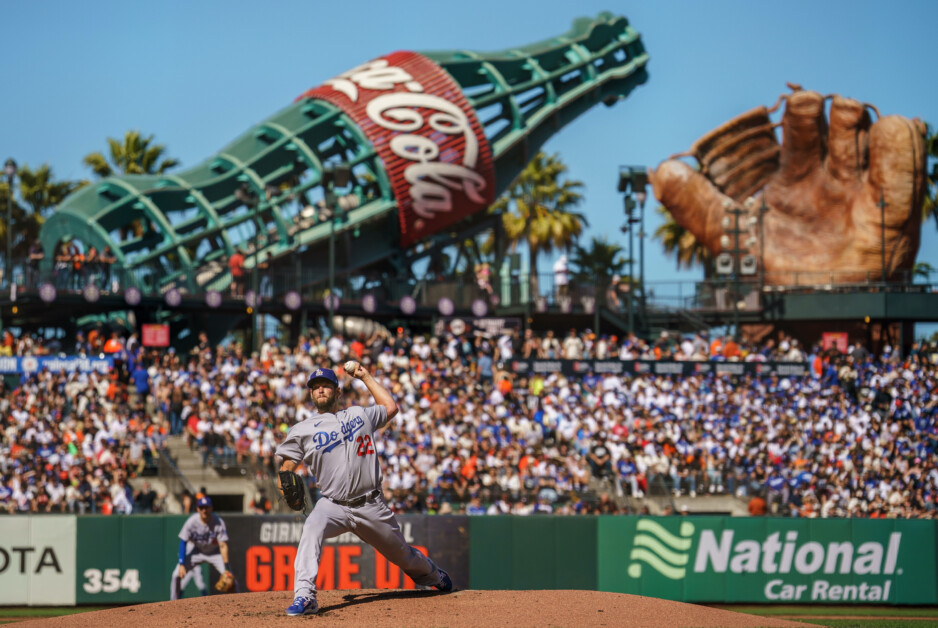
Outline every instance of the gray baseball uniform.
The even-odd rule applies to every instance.
[[[304,463],[317,480],[324,499],[320,499],[305,523],[295,560],[295,593],[297,597],[314,595],[323,540],[351,531],[403,570],[417,585],[434,586],[440,582],[440,574],[433,561],[406,543],[398,523],[381,492],[381,469],[374,443],[376,431],[389,422],[385,406],[375,405],[369,407],[353,406],[335,413],[317,413],[292,427],[275,453],[282,458]],[[347,505],[336,503],[353,501]]]
[[[216,514],[212,512],[208,524],[202,522],[199,514],[192,514],[185,522],[179,534],[180,539],[187,542],[185,564],[187,572],[181,582],[178,575],[178,568],[173,570],[171,585],[171,600],[177,600],[191,578],[195,578],[196,584],[203,593],[206,589],[198,567],[204,562],[208,562],[222,575],[225,571],[224,561],[220,553],[218,541],[227,542],[228,538],[225,522]],[[236,591],[239,588],[236,582]]]

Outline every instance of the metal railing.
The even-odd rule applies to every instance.
[[[167,450],[163,450],[157,461],[158,467],[158,478],[164,484],[166,491],[166,495],[164,499],[168,501],[171,495],[177,503],[182,504],[182,496],[184,491],[188,491],[194,497],[196,493],[196,489],[186,477],[178,468],[175,463],[169,456]]]
[[[85,294],[86,299],[111,294],[124,294],[132,287],[140,291],[140,297],[164,297],[174,289],[182,297],[206,297],[209,292],[218,292],[222,299],[243,299],[254,283],[253,273],[257,271],[257,285],[262,304],[273,300],[282,303],[289,292],[296,292],[302,303],[324,304],[330,289],[321,264],[284,268],[248,270],[240,283],[233,283],[226,266],[214,261],[211,272],[196,269],[197,277],[188,277],[160,264],[138,265],[128,269],[117,264],[57,264],[50,268],[19,260],[13,262],[12,287],[7,273],[0,280],[0,301],[21,294],[37,293],[44,284],[54,286],[57,294]],[[456,308],[469,309],[476,300],[484,301],[490,311],[497,307],[530,306],[532,310],[591,311],[596,307],[612,307],[607,296],[609,286],[578,280],[559,286],[553,273],[540,273],[535,276],[515,272],[492,274],[486,282],[465,276],[453,278],[440,276],[401,280],[354,274],[338,274],[334,280],[334,293],[343,305],[361,305],[364,295],[371,295],[378,304],[399,304],[404,297],[412,297],[417,307],[436,308],[441,299],[449,298]],[[699,312],[759,311],[767,295],[787,293],[888,292],[938,292],[938,283],[913,283],[911,271],[900,272],[884,283],[878,273],[839,271],[792,271],[768,276],[774,283],[763,283],[759,276],[735,281],[720,278],[695,281],[656,281],[634,287],[631,305],[635,311]],[[619,302],[614,308],[624,315],[629,307],[628,292],[618,292]]]

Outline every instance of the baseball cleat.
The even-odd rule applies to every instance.
[[[433,586],[438,590],[442,592],[451,592],[453,589],[453,584],[451,579],[447,572],[442,569],[438,569],[440,577],[440,582],[436,585]]]
[[[294,600],[292,605],[286,609],[286,614],[289,616],[296,616],[310,614],[314,614],[318,612],[319,608],[317,601],[315,597],[309,597],[297,596]]]

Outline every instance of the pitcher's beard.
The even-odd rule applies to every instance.
[[[337,399],[337,396],[334,392],[328,399],[321,401],[317,399],[314,399],[314,403],[319,413],[324,413],[328,412],[330,413],[334,413],[336,403]]]

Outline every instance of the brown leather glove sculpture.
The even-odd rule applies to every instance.
[[[720,237],[728,233],[722,223],[728,206],[748,207],[750,216],[758,216],[762,193],[769,209],[763,217],[765,282],[780,285],[818,283],[880,280],[882,268],[880,197],[885,198],[885,252],[887,277],[913,267],[919,245],[922,205],[926,189],[924,123],[896,115],[879,118],[872,125],[867,104],[833,95],[829,126],[825,116],[825,96],[789,83],[794,92],[782,98],[787,102],[781,123],[783,142],[780,147],[769,115],[777,108],[758,107],[728,122],[696,141],[687,155],[693,155],[700,165],[700,172],[672,158],[649,173],[656,198],[669,210],[676,222],[688,230],[716,256],[721,250]],[[741,219],[739,225],[748,231],[739,237],[740,248],[760,258],[757,221]]]

